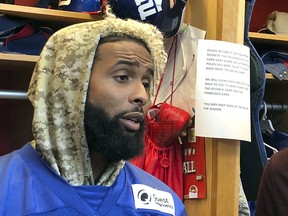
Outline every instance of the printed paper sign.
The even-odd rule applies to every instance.
[[[196,93],[195,128],[196,136],[216,138],[221,138],[251,141],[250,108],[250,52],[249,48],[241,44],[237,44],[223,41],[207,40],[199,40],[198,45],[198,52],[196,88]]]

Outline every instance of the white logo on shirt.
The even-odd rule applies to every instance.
[[[133,184],[132,187],[135,205],[136,209],[140,208],[141,209],[151,209],[156,210],[173,215],[175,215],[175,207],[173,198],[171,194],[165,191],[161,191],[142,184]]]
[[[141,20],[145,20],[147,17],[157,13],[158,12],[162,11],[162,0],[134,0],[136,5],[138,6],[138,11],[140,15]],[[146,3],[142,4],[140,4],[144,2],[147,1]]]

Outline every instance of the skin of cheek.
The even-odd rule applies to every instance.
[[[144,114],[146,115],[149,107],[152,105],[152,101],[150,99],[143,107]]]
[[[89,101],[93,104],[101,107],[105,110],[109,117],[112,118],[120,112],[124,110],[125,110],[125,101],[127,104],[127,98],[123,97],[123,94],[118,90],[112,91],[108,89],[106,90],[102,88],[104,90],[101,94],[101,92],[97,92],[100,93],[95,95],[101,95],[100,97],[94,98],[89,97]]]

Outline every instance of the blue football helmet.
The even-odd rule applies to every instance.
[[[160,31],[162,31],[165,37],[171,37],[177,34],[183,20],[185,7],[186,7],[187,0],[108,0],[108,3],[111,7],[113,13],[118,17],[124,19],[129,18],[137,20],[141,20],[141,21],[150,23],[158,27]]]

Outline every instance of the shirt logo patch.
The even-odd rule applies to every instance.
[[[175,215],[175,210],[174,201],[172,196],[169,192],[157,190],[146,185],[140,184],[133,184],[132,187],[133,194],[134,198],[135,206],[136,209],[152,209],[156,210],[173,215]]]

